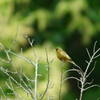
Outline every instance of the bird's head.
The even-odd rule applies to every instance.
[[[58,47],[57,46],[56,51],[62,51],[62,49]]]

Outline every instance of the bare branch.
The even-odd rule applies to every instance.
[[[86,48],[87,53],[89,57],[90,58],[91,58],[88,48]]]
[[[67,70],[63,73],[63,77],[64,75],[65,74],[69,72],[76,72],[82,76],[83,76],[83,74],[80,70],[74,68]]]
[[[81,89],[81,88],[79,84],[79,80],[77,83],[78,88]]]
[[[93,60],[96,53],[97,51],[98,53],[98,49],[91,57],[89,63],[87,65],[86,69],[84,73],[84,78],[85,78],[88,70]]]
[[[49,70],[50,65],[48,56],[47,49],[45,49],[46,55],[46,60],[48,65],[47,69],[48,67],[48,80],[46,88],[40,99],[41,100],[43,99],[48,90],[49,86],[50,78],[50,74],[49,76],[50,72],[50,68]]]
[[[3,63],[7,63],[7,64],[11,63],[7,60],[0,58],[0,61]]]
[[[94,57],[100,50],[100,48],[98,48],[94,53]]]
[[[100,57],[100,54],[98,54],[98,55],[93,58],[95,59],[97,58]]]
[[[31,41],[30,38],[28,38],[28,41],[31,47],[33,47],[33,42],[34,44],[33,38]]]
[[[93,85],[88,87],[84,89],[85,86],[89,84],[90,86],[92,84],[92,80],[91,82],[87,82],[87,79],[89,76],[93,71],[95,67],[95,63],[94,66],[90,72],[88,74],[88,70],[90,66],[93,61],[94,57],[97,57],[95,56],[100,50],[100,48],[96,50],[95,51],[96,45],[97,42],[95,42],[93,50],[93,52],[92,57],[90,54],[87,48],[86,49],[87,52],[90,59],[88,63],[86,60],[87,65],[84,73],[83,72],[83,77],[80,78],[81,82],[81,87],[79,100],[82,100],[83,92],[90,88],[95,87],[93,86],[97,86],[98,85]]]
[[[94,70],[96,65],[96,61],[94,64],[94,66],[91,71],[90,71],[86,77],[87,79]]]
[[[89,62],[86,60],[85,61],[88,65]]]
[[[8,73],[5,69],[1,67],[1,69],[0,67],[1,71],[3,71],[14,83],[20,87],[27,93],[29,93],[29,91],[28,91],[19,83]]]
[[[81,72],[83,73],[83,71],[79,65],[78,65],[74,62],[72,62],[73,65],[77,67],[80,71]]]
[[[25,85],[27,91],[28,91],[32,98],[34,98],[33,93],[32,95],[32,91],[25,82],[21,76],[20,77],[21,82]]]
[[[93,49],[93,54],[95,52],[97,41],[95,41]]]
[[[85,91],[91,88],[95,87],[99,87],[100,89],[100,86],[96,84],[94,85],[92,85],[84,89],[84,91]]]
[[[28,82],[33,82],[34,83],[36,81],[29,78],[23,73],[22,73],[25,78],[27,81]]]
[[[74,79],[80,82],[82,81],[76,77],[72,77],[74,76],[66,78],[62,81],[65,82],[66,80],[73,79]]]
[[[35,63],[30,59],[24,56],[19,55],[11,51],[8,52],[15,56],[20,58],[21,59],[22,59],[35,66]]]
[[[84,86],[89,85],[91,85],[92,84],[94,80],[90,81],[92,82],[86,82],[84,85]]]
[[[2,94],[6,99],[6,96],[2,87],[0,87],[0,89],[2,93]]]

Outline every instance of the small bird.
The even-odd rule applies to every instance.
[[[60,48],[56,48],[56,54],[58,59],[63,62],[68,62],[74,64],[74,62],[70,57],[64,50]]]

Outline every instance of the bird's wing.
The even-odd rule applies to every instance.
[[[71,59],[69,55],[65,52],[63,52],[65,51],[61,52],[64,57],[68,59]]]

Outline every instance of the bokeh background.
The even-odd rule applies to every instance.
[[[65,68],[65,70],[71,67],[73,65],[65,64],[61,62],[56,58],[55,49],[56,47],[60,47],[67,51],[68,53],[77,64],[82,66],[83,70],[84,70],[86,65],[85,60],[89,58],[88,57],[85,48],[89,48],[89,49],[92,54],[92,51],[93,45],[95,41],[98,41],[98,47],[100,47],[100,1],[98,0],[0,0],[0,43],[2,43],[6,48],[10,48],[19,55],[22,47],[24,55],[34,60],[35,58],[32,54],[33,50],[32,49],[28,43],[26,36],[30,37],[31,41],[32,39],[34,40],[34,44],[33,46],[36,53],[39,58],[40,56],[39,73],[43,76],[39,78],[39,85],[38,83],[39,90],[37,91],[43,91],[47,81],[47,71],[45,70],[46,56],[45,48],[47,49],[49,60],[53,62],[50,65],[50,78],[52,85],[49,92],[53,99],[54,100],[58,100],[59,82],[60,73],[62,68]],[[34,69],[31,65],[20,59],[14,56],[12,56],[13,62],[12,64],[8,64],[1,62],[0,61],[0,66],[2,66],[12,71],[18,69],[22,68],[25,74],[30,77],[35,74],[34,73]],[[62,86],[64,87],[62,95],[62,100],[75,100],[75,98],[79,97],[79,91],[77,88],[77,82],[76,82],[72,80],[65,82],[66,83]],[[100,89],[98,88],[93,88],[84,93],[84,100],[97,100],[100,96]],[[98,58],[96,67],[93,73],[90,77],[90,79],[94,78],[94,83],[100,84],[100,58]],[[11,91],[7,89],[4,83],[7,81],[7,77],[3,74],[5,73],[0,72],[0,87],[2,87],[4,91],[8,98],[14,100],[14,96],[8,95],[7,96],[7,92],[11,92]],[[17,92],[21,94],[23,98],[27,98],[29,99],[25,93],[20,89],[17,89]],[[0,52],[0,58],[7,59],[5,54],[2,49]],[[69,73],[70,76],[74,73]],[[0,91],[0,96],[2,96],[2,94]],[[14,41],[15,39],[15,42],[11,42]]]

